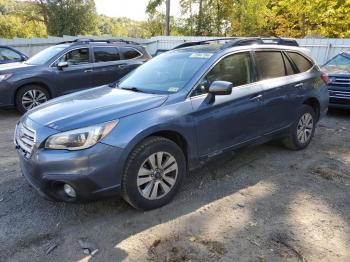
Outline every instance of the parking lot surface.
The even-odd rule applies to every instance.
[[[12,143],[13,128],[21,115],[12,110],[0,110],[0,261],[210,261],[350,261],[350,111],[333,111],[319,123],[314,140],[305,151],[289,151],[274,143],[246,148],[238,152],[222,156],[212,161],[200,169],[190,173],[179,193],[171,203],[159,209],[147,212],[136,211],[119,198],[83,204],[52,203],[41,198],[21,176],[16,152]]]

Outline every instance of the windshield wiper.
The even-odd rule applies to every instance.
[[[137,92],[146,93],[146,92],[136,87],[123,87],[120,89],[127,90]]]

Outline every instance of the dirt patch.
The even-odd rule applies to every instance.
[[[278,252],[281,256],[282,257],[293,257],[293,255],[297,257],[300,261],[305,262],[306,262],[306,260],[303,255],[299,250],[299,248],[296,248],[294,243],[292,243],[294,240],[288,234],[284,233],[278,233],[280,232],[271,234],[270,240],[276,244],[278,245],[277,248]]]
[[[339,166],[335,160],[330,160],[334,162],[330,162],[320,165],[321,166],[311,167],[310,169],[310,173],[318,176],[324,179],[340,183],[345,183],[346,179],[350,179],[350,174],[349,170],[345,164],[340,165]]]
[[[148,250],[148,260],[152,261],[167,262],[194,261],[212,261],[214,258],[217,259],[224,255],[227,251],[223,242],[191,235],[186,238],[181,238],[177,235],[164,239],[156,239],[153,243]]]

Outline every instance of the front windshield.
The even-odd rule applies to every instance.
[[[212,55],[207,53],[179,52],[169,52],[154,58],[138,68],[119,83],[119,87],[127,89],[132,88],[145,92],[156,93],[175,93],[181,90],[190,81],[193,76],[199,69]]]
[[[35,55],[26,61],[25,63],[35,65],[43,65],[66,48],[66,46],[53,46],[48,48],[47,48]]]
[[[340,54],[332,59],[324,65],[324,67],[328,72],[335,73],[350,73],[350,57]]]

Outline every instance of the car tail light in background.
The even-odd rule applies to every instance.
[[[322,73],[321,78],[327,85],[329,82],[329,78],[328,74],[324,73]]]

